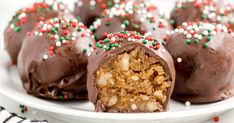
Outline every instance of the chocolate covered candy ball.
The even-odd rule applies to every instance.
[[[234,6],[225,0],[185,0],[183,1],[177,1],[174,9],[171,14],[171,20],[174,24],[174,27],[176,27],[180,25],[184,22],[198,22],[202,21],[204,22],[219,23],[227,26],[229,29],[234,30]]]
[[[55,3],[51,4],[44,2],[40,2],[38,3],[34,3],[32,6],[23,8],[17,11],[15,15],[9,23],[9,24],[5,30],[4,35],[5,46],[10,56],[13,63],[15,64],[17,61],[17,57],[22,45],[22,43],[26,35],[30,33],[34,28],[37,22],[45,20],[47,19],[65,15],[69,12],[63,3]]]
[[[175,76],[175,72],[174,68],[173,61],[170,55],[160,42],[150,37],[143,36],[136,32],[131,32],[124,31],[112,34],[108,34],[108,38],[103,41],[96,42],[96,50],[90,55],[89,60],[88,69],[87,84],[89,99],[95,106],[95,111],[108,112],[159,112],[166,111],[168,107],[168,102],[174,87]]]
[[[45,21],[41,21],[33,31],[30,35],[27,35],[22,46],[22,48],[19,54],[17,68],[24,87],[28,93],[35,96],[53,99],[86,99],[87,97],[86,81],[88,58],[91,51],[91,46],[96,45],[92,35],[91,31],[85,27],[83,23],[81,23],[75,19],[59,18],[55,18]]]
[[[175,29],[174,33],[170,37],[166,47],[172,56],[174,60],[176,71],[176,83],[174,91],[172,96],[175,100],[182,101],[189,101],[193,103],[206,103],[218,101],[226,99],[234,95],[234,90],[234,51],[234,42],[233,33],[229,33],[227,27],[220,24],[201,23],[184,23]]]
[[[110,8],[116,4],[118,4],[122,3],[127,0],[77,0],[77,2],[75,4],[74,15],[81,19],[83,23],[87,26],[89,26],[94,22],[96,18],[100,16],[103,11],[108,8]]]
[[[147,36],[152,35],[153,38],[158,38],[158,40],[167,40],[167,31],[171,29],[171,27],[166,18],[165,18],[159,14],[158,10],[154,5],[149,2],[137,0],[135,1],[130,1],[113,7],[109,9],[107,9],[102,13],[102,17],[96,20],[92,26],[90,26],[90,28],[94,33],[96,35],[96,39],[99,40],[106,38],[107,34],[112,33],[118,32],[122,30],[132,31],[136,31],[141,33],[143,35]]]

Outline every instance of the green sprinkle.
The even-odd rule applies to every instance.
[[[204,43],[203,48],[207,48],[208,47],[208,43]]]
[[[109,43],[106,47],[106,50],[109,50],[107,51],[111,50],[111,45]]]
[[[98,48],[102,48],[102,45],[101,44],[97,42],[96,45]]]
[[[206,19],[206,15],[205,14],[201,14],[201,18],[204,19]]]
[[[63,41],[65,38],[64,37],[60,37],[60,41]]]
[[[40,12],[44,9],[41,7],[40,7],[36,10],[39,12]]]
[[[50,31],[55,34],[57,33],[56,29],[54,28],[53,27]]]
[[[142,41],[143,44],[147,44],[147,41],[145,40]]]
[[[78,16],[75,18],[79,21],[81,21],[81,17],[79,16]]]
[[[107,2],[107,4],[108,8],[112,7],[112,2],[108,1],[110,2]]]
[[[20,104],[19,106],[20,108],[24,108],[24,105]]]
[[[123,30],[121,30],[120,33],[123,34],[127,34],[127,32]]]
[[[156,46],[156,42],[154,42],[153,41],[152,46]]]
[[[110,22],[109,21],[105,23],[106,26],[110,26]]]
[[[137,29],[140,27],[136,24],[134,24],[134,28]]]
[[[104,38],[104,43],[109,43],[110,41],[109,37],[108,39],[107,37],[105,40]]]
[[[83,53],[86,53],[87,51],[87,49],[85,47],[83,50]]]
[[[49,37],[52,35],[49,33],[46,35]]]
[[[92,47],[92,44],[89,43],[89,47]]]
[[[196,39],[193,41],[197,44],[200,42],[198,41],[200,40]]]
[[[15,32],[19,32],[20,30],[20,26],[19,28],[18,26],[14,28],[14,30]]]
[[[173,24],[171,25],[175,24],[175,20],[170,20],[169,22],[171,23],[169,24]]]
[[[19,18],[16,18],[15,21],[18,22],[19,20]]]
[[[186,10],[184,9],[188,8],[186,6],[182,6],[182,9]]]
[[[129,21],[127,20],[126,19],[123,23],[126,27],[129,26]]]
[[[61,95],[60,97],[59,95],[59,99],[63,99],[65,98]]]
[[[120,42],[123,42],[123,38],[120,38]]]
[[[188,39],[186,40],[186,44],[190,44],[192,42],[190,41],[192,40]]]
[[[120,44],[116,43],[115,42],[114,47],[118,47],[119,45]]]
[[[77,31],[80,32],[81,30],[81,28],[78,28]]]
[[[69,36],[66,36],[65,39],[68,40],[69,40]]]
[[[209,35],[206,39],[206,41],[210,42],[208,41],[210,41],[212,37],[210,36]]]

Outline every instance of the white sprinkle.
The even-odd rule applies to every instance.
[[[190,101],[186,101],[185,104],[186,107],[190,108],[191,106],[191,105]]]
[[[178,57],[180,58],[177,58],[177,62],[180,63],[182,62],[182,58]]]
[[[38,35],[39,34],[37,30],[36,32],[35,30],[34,35]]]
[[[125,29],[126,27],[123,23],[121,26],[122,29]]]
[[[79,1],[77,5],[80,7],[83,6],[83,2],[81,1]]]
[[[74,32],[73,31],[72,36],[76,37],[78,35],[76,34],[78,33]]]
[[[56,46],[61,46],[61,42],[60,41],[56,41]]]
[[[140,22],[144,22],[146,20],[144,18],[140,18]]]
[[[12,29],[16,26],[14,24],[10,24],[10,28]]]
[[[202,39],[202,35],[198,35],[197,39],[198,38],[200,41]]]
[[[48,59],[48,55],[46,53],[43,57],[43,59],[46,59],[44,60]]]
[[[60,37],[56,34],[55,36],[54,34],[54,38],[57,39]]]
[[[40,36],[42,36],[44,34],[40,32],[39,35]]]
[[[187,38],[191,38],[193,36],[191,34],[187,34]]]
[[[116,39],[117,38],[113,37],[112,36],[111,41],[115,41]]]
[[[75,41],[75,37],[70,38],[74,41]]]

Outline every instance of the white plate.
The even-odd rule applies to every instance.
[[[0,93],[18,102],[26,105],[33,108],[37,109],[45,114],[60,120],[64,122],[77,122],[78,120],[84,122],[90,122],[92,121],[96,123],[98,122],[103,123],[104,121],[113,122],[121,121],[122,122],[146,122],[144,121],[153,122],[157,122],[157,121],[166,123],[171,122],[187,122],[192,120],[203,121],[214,116],[224,112],[234,107],[234,97],[220,102],[208,104],[200,105],[192,105],[189,109],[182,103],[174,101],[170,101],[170,108],[168,112],[160,113],[98,113],[93,111],[94,107],[90,102],[86,101],[54,101],[41,99],[30,95],[26,94],[22,86],[17,72],[15,67],[8,67],[9,60],[8,56],[5,51],[0,50]]]

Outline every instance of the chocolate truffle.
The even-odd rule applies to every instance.
[[[24,87],[29,94],[36,96],[53,99],[82,99],[87,98],[86,80],[87,72],[87,66],[88,60],[87,58],[91,51],[91,46],[96,45],[91,31],[82,24],[75,19],[59,18],[55,18],[45,21],[41,21],[37,26],[32,32],[31,35],[27,35],[22,46],[18,59],[18,71]]]
[[[90,26],[90,28],[94,33],[96,36],[97,40],[103,39],[106,38],[106,34],[118,32],[122,30],[131,31],[136,31],[145,36],[152,35],[153,38],[158,38],[158,40],[163,40],[161,39],[167,40],[167,30],[170,30],[171,28],[170,24],[168,23],[167,19],[160,15],[158,9],[152,4],[148,2],[144,1],[138,1],[130,1],[126,3],[120,4],[119,6],[115,6],[109,9],[107,9],[102,13],[102,17],[96,20],[92,26]]]
[[[9,24],[5,30],[4,35],[5,46],[12,60],[13,64],[16,64],[18,54],[21,48],[22,43],[26,35],[27,34],[28,34],[32,31],[35,26],[37,22],[48,19],[49,18],[53,18],[59,16],[64,16],[68,11],[65,4],[58,2],[60,3],[55,2],[57,3],[50,4],[45,2],[38,2],[40,3],[35,3],[31,6],[29,7],[23,8],[17,11],[15,15],[9,23]]]
[[[180,25],[184,22],[198,22],[202,21],[204,22],[219,23],[225,25],[234,31],[234,6],[224,0],[187,0],[185,1],[177,1],[174,9],[171,14],[171,22],[175,23],[174,24],[174,27],[176,27]]]
[[[149,37],[142,36],[136,32],[131,32],[123,31],[119,33],[108,34],[107,38],[103,41],[96,42],[96,48],[89,58],[87,82],[87,84],[89,99],[95,106],[95,111],[108,112],[159,112],[166,111],[168,106],[168,102],[174,87],[175,76],[175,72],[172,58],[162,44],[158,41]]]
[[[230,97],[234,94],[234,77],[233,79],[234,71],[234,44],[233,33],[228,33],[227,27],[220,24],[200,23],[184,23],[176,29],[169,39],[168,43],[166,47],[172,56],[174,60],[176,71],[176,83],[175,88],[173,92],[173,98],[179,101],[189,101],[193,103],[206,103],[223,100]]]
[[[76,4],[75,2],[74,15],[76,16],[81,19],[81,20],[86,26],[90,26],[95,20],[96,18],[100,16],[103,11],[108,8],[110,8],[116,4],[119,4],[127,0],[77,0]]]

